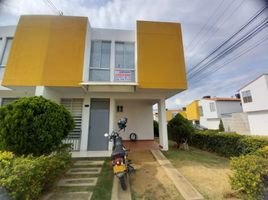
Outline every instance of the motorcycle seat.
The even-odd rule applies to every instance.
[[[126,152],[121,148],[118,148],[114,149],[114,151],[112,153],[111,157],[114,158],[114,157],[119,155],[123,157],[125,156]]]

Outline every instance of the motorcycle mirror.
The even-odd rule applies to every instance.
[[[104,136],[107,137],[110,135],[107,133],[105,133]]]

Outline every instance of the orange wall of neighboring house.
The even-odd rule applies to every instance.
[[[138,87],[142,88],[157,89],[186,89],[187,87],[184,56],[182,38],[181,25],[178,23],[150,22],[146,21],[137,21],[137,48],[138,70]]]
[[[2,84],[6,86],[35,86],[39,85],[46,86],[69,86],[73,87],[78,86],[82,79],[86,33],[88,21],[86,17],[53,16],[21,16],[16,31],[10,53]]]
[[[187,115],[185,111],[181,110],[168,110],[167,109],[166,114],[167,121],[170,121],[173,117],[173,113],[177,113],[181,114],[184,118],[187,118]]]
[[[200,119],[199,108],[198,100],[194,101],[188,105],[186,107],[187,119],[190,120],[198,120]]]

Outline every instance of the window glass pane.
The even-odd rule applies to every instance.
[[[92,41],[91,50],[91,54],[90,67],[94,67],[98,68],[100,67],[101,53],[101,41]]]
[[[0,66],[0,80],[2,80],[5,68]]]
[[[215,111],[215,104],[214,103],[210,103],[210,111],[213,112]]]
[[[120,42],[116,42],[115,45],[115,67],[118,68],[124,68],[124,43]]]
[[[1,53],[3,43],[3,39],[1,37],[0,39],[0,51]]]
[[[7,38],[6,43],[3,54],[1,61],[1,65],[5,65],[4,66],[7,64],[7,61],[10,50],[12,42],[12,38]]]
[[[133,69],[134,67],[134,44],[132,43],[125,43],[124,48],[124,62],[125,60],[124,66],[125,68],[129,68]]]
[[[242,92],[243,102],[246,103],[252,102],[252,96],[250,90],[246,90],[248,91],[244,91]]]
[[[92,69],[90,70],[89,79],[91,81],[110,81],[110,70],[96,69]]]
[[[111,46],[111,42],[104,42],[103,40],[101,47],[101,66],[99,67],[104,68],[110,68],[110,60]]]

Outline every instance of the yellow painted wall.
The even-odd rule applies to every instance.
[[[197,100],[195,101],[194,101],[188,105],[186,107],[187,119],[190,120],[199,120],[200,118],[199,110],[198,105],[198,100]]]
[[[181,114],[184,118],[188,118],[187,117],[186,111],[180,110],[167,110],[166,113],[166,117],[167,121],[169,121],[173,118],[172,114],[173,116],[173,113],[177,113]]]
[[[84,57],[85,42],[87,26],[87,17],[53,16],[21,16],[16,30],[2,84],[6,86],[35,86],[39,85],[44,86],[63,86],[78,87],[82,80]]]
[[[137,48],[138,70],[138,87],[143,88],[148,88],[153,89],[157,88],[162,89],[186,89],[187,85],[185,71],[185,65],[183,48],[181,27],[182,26],[178,23],[150,22],[146,21],[137,21]]]

